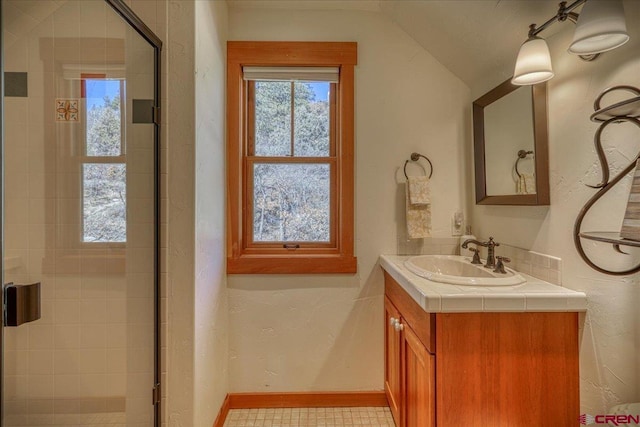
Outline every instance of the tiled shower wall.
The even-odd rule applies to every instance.
[[[107,423],[107,414],[120,414],[112,419],[127,425],[149,426],[152,414],[150,396],[153,379],[153,192],[152,124],[133,125],[129,116],[126,135],[128,180],[127,191],[128,242],[125,247],[79,245],[81,225],[81,176],[77,150],[83,134],[82,113],[79,121],[56,121],[55,99],[80,99],[79,82],[63,71],[85,67],[87,72],[120,68],[127,81],[127,110],[131,110],[131,98],[149,98],[153,96],[153,51],[101,1],[48,1],[31,10],[22,2],[5,2],[5,71],[27,74],[27,96],[5,97],[5,280],[20,283],[42,282],[42,318],[36,322],[5,330],[5,417],[7,425],[88,424]]]

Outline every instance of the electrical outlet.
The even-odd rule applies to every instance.
[[[464,218],[464,214],[460,211],[458,211],[453,214],[451,224],[451,235],[454,236],[461,236],[463,233]]]

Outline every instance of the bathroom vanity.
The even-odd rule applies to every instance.
[[[380,256],[380,263],[384,270],[385,284],[385,390],[397,427],[569,426],[578,424],[579,409],[578,334],[578,314],[586,309],[585,293],[576,292],[524,275],[526,283],[515,286],[462,286],[439,283],[417,276],[405,267],[407,256]]]

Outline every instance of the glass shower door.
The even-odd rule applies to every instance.
[[[152,392],[157,382],[157,142],[158,130],[154,121],[157,103],[157,48],[128,23],[109,3],[103,0],[37,1],[4,1],[2,7],[4,95],[3,104],[3,210],[2,259],[4,291],[5,318],[15,300],[20,326],[9,326],[5,319],[2,344],[2,426],[92,425],[154,426],[155,407]]]

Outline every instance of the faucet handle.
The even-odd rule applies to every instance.
[[[471,263],[474,264],[482,264],[482,263],[479,256],[479,250],[476,248],[468,248],[468,250],[473,252],[474,253],[473,256]]]
[[[504,263],[508,263],[511,262],[511,259],[507,257],[501,256],[496,256],[497,262],[494,270],[492,270],[496,273],[506,274],[506,271],[504,267]]]

